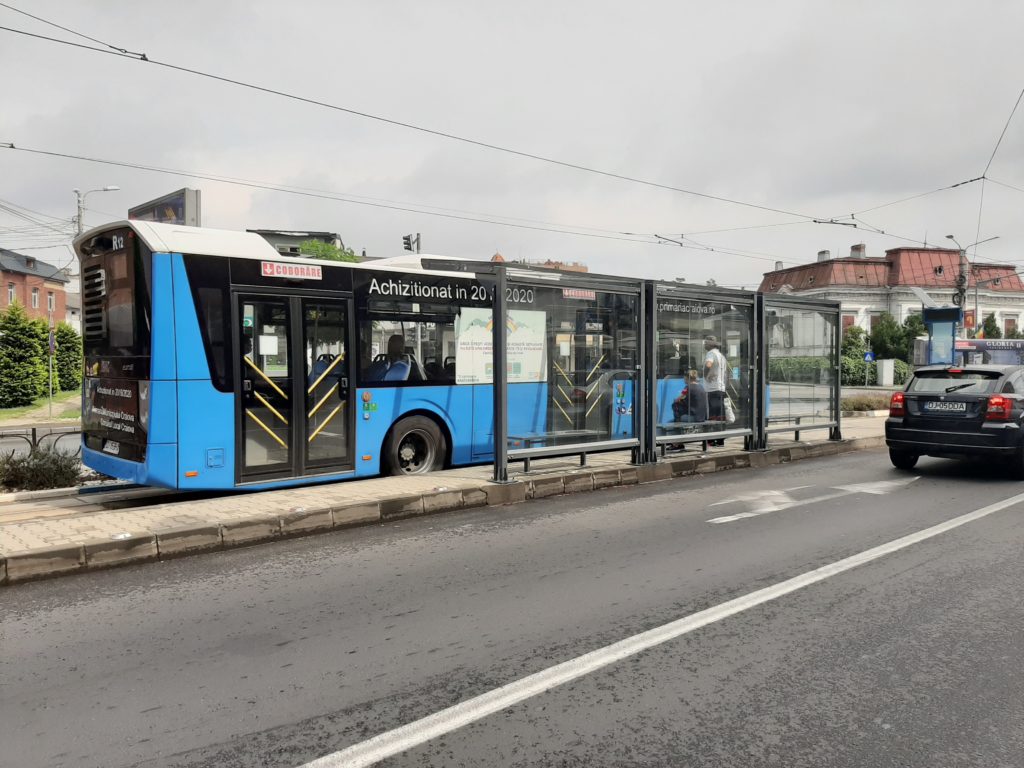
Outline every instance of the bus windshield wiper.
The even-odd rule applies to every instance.
[[[955,385],[945,388],[945,392],[949,393],[972,386],[977,382],[972,382]]]

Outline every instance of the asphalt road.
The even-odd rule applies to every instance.
[[[622,640],[1024,492],[997,468],[924,459],[913,476],[892,470],[883,451],[873,451],[770,468],[415,520],[211,555],[5,588],[0,595],[0,766],[298,766]],[[859,766],[1020,766],[1024,749],[1024,604],[1022,500],[1000,511],[659,644],[394,754],[380,764],[391,766]]]

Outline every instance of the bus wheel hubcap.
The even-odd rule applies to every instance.
[[[402,471],[408,473],[423,472],[431,467],[433,456],[433,445],[431,440],[423,433],[417,430],[404,436],[400,443],[398,450],[398,458]]]

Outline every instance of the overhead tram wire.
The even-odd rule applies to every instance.
[[[0,148],[44,156],[76,160],[142,171],[204,180],[262,190],[315,198],[449,219],[576,236],[660,246],[666,244],[643,235],[627,236],[598,234],[590,232],[575,231],[569,228],[535,226],[479,217],[459,215],[419,209],[415,207],[394,205],[349,198],[340,194],[303,191],[262,182],[249,181],[184,170],[170,170],[141,164],[118,161],[16,146],[9,142],[0,142]],[[717,249],[720,253],[759,260],[765,259],[726,249]],[[693,250],[708,250],[692,246],[686,246]]]
[[[948,190],[983,180],[985,176],[979,176],[974,178],[959,182],[926,192],[921,193],[909,196],[883,204],[859,211],[849,216],[854,216],[888,207]]]
[[[988,162],[985,167],[982,177],[986,176],[994,160],[1002,141],[1019,106],[1024,95],[1024,89],[1022,89],[1013,108],[1010,113],[997,141]]]
[[[495,219],[422,210],[412,206],[402,206],[356,199],[333,193],[321,193],[297,190],[268,183],[225,178],[205,173],[181,170],[171,170],[140,164],[16,146],[12,143],[0,143],[0,148],[40,155],[88,162],[143,171],[203,180],[232,185],[366,206],[451,219],[531,230],[648,244],[659,244],[654,240],[616,235],[609,235],[575,231],[567,228],[536,226],[506,222]]]
[[[1009,189],[1024,193],[1024,188],[1020,187],[988,177],[987,180],[992,183],[1005,187]]]
[[[734,205],[805,219],[814,218],[807,215],[769,206],[724,197],[587,166],[495,144],[370,113],[291,93],[150,58],[144,53],[137,53],[100,41],[104,49],[0,25],[0,30],[58,44],[150,64],[212,80],[351,115],[410,130],[499,152],[605,177]],[[38,17],[32,16],[37,20],[89,40],[95,39]],[[4,7],[19,13],[23,12],[4,3],[0,3]]]

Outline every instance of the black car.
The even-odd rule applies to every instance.
[[[1011,463],[1016,474],[1024,476],[1024,429],[1021,424],[1024,413],[1024,365],[970,365],[961,367],[928,366],[917,369],[903,391],[892,394],[889,417],[885,426],[886,441],[893,466],[907,470],[913,468],[921,455],[952,458],[977,457],[997,457]]]

